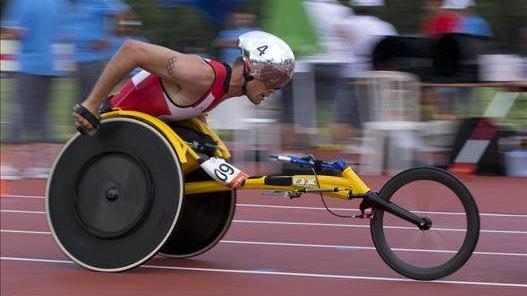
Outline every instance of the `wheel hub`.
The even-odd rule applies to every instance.
[[[106,191],[105,196],[108,201],[112,202],[116,201],[119,197],[120,193],[118,189],[113,187]]]
[[[423,217],[421,221],[418,226],[420,230],[429,230],[431,228],[432,224],[432,222],[430,218],[426,217]]]
[[[78,180],[75,200],[76,204],[76,212],[83,228],[95,236],[102,238],[114,238],[125,234],[132,230],[148,213],[151,206],[152,198],[151,182],[147,171],[138,160],[124,153],[107,153],[94,157],[91,161],[87,162],[83,171]]]

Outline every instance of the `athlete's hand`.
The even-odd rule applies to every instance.
[[[89,103],[86,101],[81,104],[74,107],[74,111],[72,114],[74,117],[74,121],[77,127],[78,131],[84,134],[93,135],[96,131],[99,126],[99,116],[97,115],[98,111],[98,106]],[[89,119],[90,116],[89,112],[93,118]],[[84,107],[85,109],[81,108]]]

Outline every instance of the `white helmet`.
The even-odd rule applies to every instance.
[[[269,33],[258,31],[252,31],[247,33],[240,35],[238,39],[238,45],[241,50],[242,57],[244,62],[244,76],[247,82],[253,78],[264,82],[267,88],[277,89],[283,87],[292,79],[295,65],[295,57],[290,47],[281,39]]]

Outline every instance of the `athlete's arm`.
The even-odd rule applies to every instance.
[[[106,66],[88,97],[82,104],[85,107],[95,115],[98,108],[102,102],[110,93],[134,68],[139,67],[159,76],[164,80],[171,81],[177,85],[181,81],[186,81],[200,68],[197,64],[201,65],[200,60],[196,56],[183,54],[164,47],[139,41],[127,41],[110,61]],[[77,124],[89,132],[94,130],[90,123],[78,114],[74,113],[75,120]]]

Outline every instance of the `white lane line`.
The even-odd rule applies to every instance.
[[[370,225],[350,224],[319,223],[303,222],[272,221],[254,220],[243,220],[233,219],[232,222],[234,223],[249,224],[258,224],[281,225],[306,226],[313,226],[336,227],[343,227],[360,228],[369,229]],[[482,233],[505,234],[527,234],[527,231],[505,230],[483,230],[483,229],[479,231]],[[45,214],[45,211],[32,211],[10,210],[0,210],[0,212],[10,213],[27,214]],[[443,228],[434,227],[433,230],[437,231],[460,232],[465,232],[465,229]],[[406,230],[416,230],[416,227],[394,226],[383,226],[387,229]]]
[[[20,198],[37,199],[44,199],[45,196],[35,195],[0,195],[0,197],[11,198]]]
[[[47,231],[35,231],[17,230],[11,230],[3,229],[1,230],[0,231],[2,233],[6,233],[23,234],[36,234],[47,235],[51,235],[51,232]]]
[[[288,209],[313,210],[322,210],[326,211],[326,208],[322,207],[313,207],[291,206],[268,205],[260,204],[248,204],[238,203],[236,207],[248,207],[265,208]],[[527,215],[515,214],[508,214],[486,213],[480,213],[480,216],[497,217],[525,218],[527,218]],[[465,213],[457,212],[446,212],[424,211],[414,211],[417,213],[437,215],[465,215]],[[360,210],[357,208],[331,208],[331,210],[342,211],[354,211],[358,212]]]
[[[318,223],[298,222],[275,221],[241,220],[234,220],[231,222],[240,223],[263,224],[290,225],[301,226],[316,226],[339,227],[366,228],[370,229],[370,225],[344,224]],[[527,234],[527,231],[517,231],[495,230],[480,230],[481,233],[489,233],[512,234]],[[467,230],[463,229],[441,228],[433,227],[432,230],[439,231],[461,232],[465,232]],[[416,227],[390,226],[384,226],[384,228],[403,230],[416,230]]]
[[[310,210],[327,210],[323,207],[317,207],[295,206],[266,205],[264,204],[253,204],[237,203],[237,207],[245,207],[266,208],[287,209]],[[527,218],[527,215],[517,214],[509,214],[487,213],[480,213],[480,216],[489,217],[499,217],[522,218]],[[423,211],[416,211],[416,213],[430,214],[435,215],[465,215],[464,213],[458,212],[445,212]],[[39,199],[44,200],[44,196],[15,195],[1,195],[1,197],[16,198],[20,198]],[[332,210],[339,211],[359,211],[359,209],[353,208],[331,208]]]
[[[45,214],[45,212],[43,211],[36,211],[18,210],[3,210],[3,208],[0,212],[10,213],[27,214]]]
[[[343,245],[333,245],[311,244],[287,243],[274,242],[254,241],[241,241],[225,240],[221,240],[220,243],[235,244],[264,245],[276,246],[297,247],[324,248],[338,249],[351,250],[371,250],[375,251],[374,247],[351,246]],[[440,253],[449,253],[454,254],[458,251],[450,250],[412,249],[402,248],[393,248],[392,250],[396,251],[407,252],[417,252]],[[523,253],[512,253],[490,252],[481,252],[477,251],[472,253],[475,255],[486,255],[509,256],[514,256],[527,257],[527,254]]]
[[[374,247],[339,245],[310,244],[294,243],[269,242],[263,241],[251,241],[229,240],[221,240],[220,243],[231,244],[253,245],[272,246],[298,247],[315,248],[326,248],[344,250],[360,250],[375,251]],[[394,251],[407,252],[417,252],[440,253],[449,253],[454,254],[458,251],[451,250],[421,249],[393,248]],[[475,255],[482,255],[505,256],[512,256],[527,257],[527,253],[515,253],[493,252],[477,251],[472,253]],[[0,232],[4,233],[23,234],[30,234],[51,235],[51,232],[41,231],[8,230],[2,229]]]
[[[362,280],[369,281],[411,282],[425,284],[435,284],[433,283],[460,285],[490,286],[505,287],[512,287],[527,288],[527,284],[504,283],[496,282],[455,281],[447,280],[439,280],[428,282],[421,282],[409,279],[403,278],[378,277],[358,276],[349,275],[329,274],[307,273],[286,272],[254,270],[232,269],[204,268],[152,265],[145,264],[138,267],[140,268],[155,269],[177,270],[194,271],[227,273],[246,274],[269,275],[316,278],[335,279]],[[1,256],[0,260],[9,261],[31,262],[65,264],[74,264],[74,262],[67,260],[59,260],[39,258],[15,257],[5,257]]]

